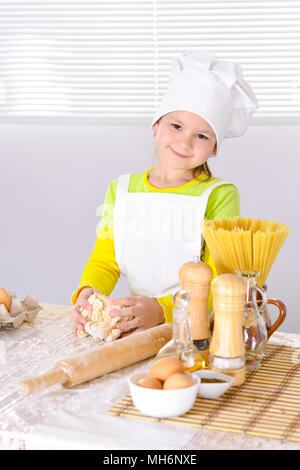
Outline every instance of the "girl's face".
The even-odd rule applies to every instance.
[[[187,111],[175,111],[165,115],[157,122],[152,127],[155,136],[161,162],[175,169],[191,170],[201,165],[207,161],[210,155],[216,154],[216,138],[213,130],[209,124],[198,115]]]

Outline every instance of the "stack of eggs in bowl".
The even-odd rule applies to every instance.
[[[155,362],[151,367],[149,371],[149,375],[140,379],[138,382],[138,385],[143,387],[157,389],[165,389],[163,390],[184,388],[193,385],[192,377],[186,373],[182,362],[174,358],[164,358]]]
[[[128,380],[130,390],[133,402],[137,409],[149,416],[157,418],[163,418],[179,416],[187,412],[193,407],[198,391],[200,379],[197,375],[185,372],[182,362],[174,358],[161,358],[154,362],[149,371],[145,371],[133,374]]]

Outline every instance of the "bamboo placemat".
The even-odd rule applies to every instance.
[[[246,381],[241,387],[232,387],[218,399],[204,399],[198,395],[192,409],[184,415],[175,418],[159,419],[146,416],[137,410],[133,404],[130,394],[125,397],[107,413],[111,415],[180,424],[215,430],[219,430],[294,441],[300,441],[300,353],[298,349],[283,345],[267,344],[260,370],[246,373]]]

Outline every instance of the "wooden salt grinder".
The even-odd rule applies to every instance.
[[[247,287],[245,281],[236,275],[232,274],[222,274],[215,279],[212,284],[214,319],[214,326],[209,350],[210,354],[210,369],[233,376],[235,379],[233,385],[242,385],[245,380],[245,350],[243,332],[243,326],[245,305],[246,291]],[[229,363],[233,366],[228,368]]]
[[[208,362],[209,349],[210,333],[208,321],[208,315],[207,304],[211,281],[213,276],[213,272],[209,265],[199,260],[199,258],[195,258],[194,262],[188,262],[182,265],[179,272],[180,287],[190,295],[191,301],[188,308],[191,326],[191,332],[193,341],[195,345],[199,350],[206,363]]]

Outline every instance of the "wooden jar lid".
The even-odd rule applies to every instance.
[[[244,280],[238,276],[234,274],[227,273],[219,275],[213,282],[212,285],[212,291],[214,298],[218,297],[243,298],[244,298],[246,294],[247,286]]]
[[[211,267],[207,264],[201,261],[197,262],[188,262],[183,264],[179,271],[179,278],[182,283],[196,283],[200,285],[206,285],[210,284],[213,274]]]

